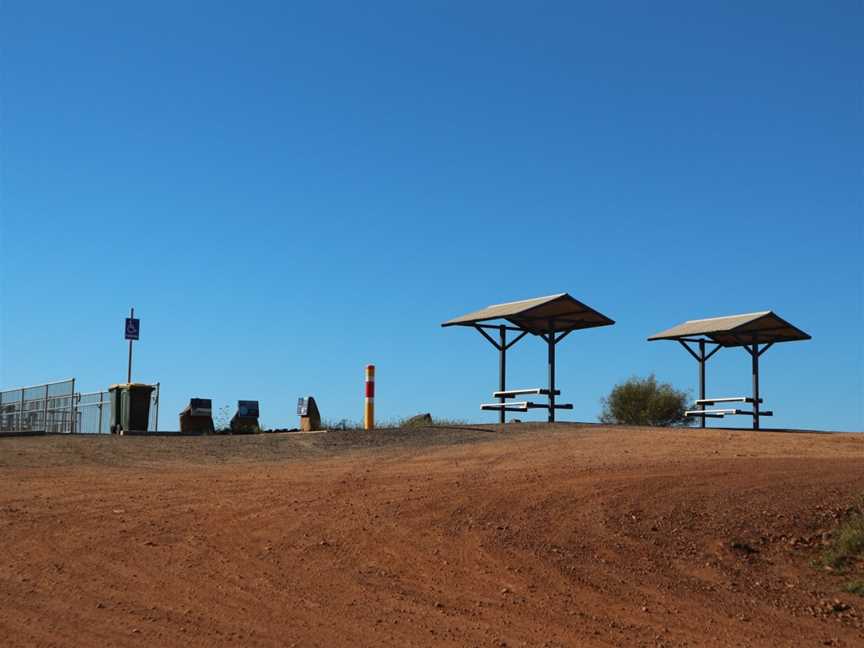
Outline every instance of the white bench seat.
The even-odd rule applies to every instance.
[[[700,399],[694,401],[694,404],[699,405],[713,405],[717,403],[730,403],[734,402],[749,403],[755,403],[753,397],[741,396],[739,397],[724,397]],[[760,397],[759,402],[760,403],[764,402]]]
[[[492,393],[493,398],[511,398],[523,395],[543,395],[548,396],[550,392],[547,388],[528,388],[526,389],[518,389],[498,391]],[[553,394],[557,396],[562,392],[556,389]]]
[[[481,410],[525,411],[529,409],[550,409],[548,404],[537,403],[522,401],[505,403],[485,403],[480,406]],[[556,403],[554,409],[562,409],[573,410],[573,404],[560,404]]]
[[[499,403],[489,403],[481,404],[480,408],[481,410],[510,411],[517,411],[526,412],[529,408],[529,402],[521,402]]]
[[[711,410],[693,410],[685,411],[685,416],[712,417],[721,418],[728,415],[745,415],[754,416],[755,412],[749,410],[735,409],[715,409]],[[760,411],[758,416],[773,416],[773,411]]]

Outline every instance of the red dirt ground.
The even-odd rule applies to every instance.
[[[53,437],[0,439],[0,645],[13,646],[864,646],[864,599],[841,591],[852,575],[825,572],[812,566],[825,538],[864,490],[864,435],[534,426],[369,433],[215,438]]]

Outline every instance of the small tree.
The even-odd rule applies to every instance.
[[[691,420],[684,416],[688,399],[688,393],[676,389],[669,383],[658,383],[653,374],[645,378],[633,377],[613,387],[609,395],[601,400],[603,408],[600,417],[601,423],[612,424],[645,425],[663,427],[681,425],[690,425]]]
[[[218,410],[215,418],[214,425],[215,432],[221,434],[226,434],[230,433],[230,428],[231,410],[230,406],[226,405]]]

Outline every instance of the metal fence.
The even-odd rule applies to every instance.
[[[85,393],[75,393],[75,378],[45,384],[0,392],[0,433],[21,433],[36,432],[59,433],[84,433],[97,434],[110,432],[110,396],[108,391]],[[151,395],[148,431],[158,431],[160,386],[157,382]]]
[[[45,384],[0,392],[0,432],[43,432],[62,433],[75,432],[75,423],[73,414],[75,395],[75,379],[70,379]]]
[[[106,391],[76,394],[76,430],[82,433],[110,433],[111,418],[110,413],[110,394]]]
[[[76,425],[76,432],[101,434],[110,433],[110,393],[106,391],[76,394],[75,399]],[[148,421],[148,431],[158,432],[160,384],[156,383],[150,399],[150,415]]]

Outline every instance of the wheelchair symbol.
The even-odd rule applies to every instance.
[[[125,339],[130,340],[138,340],[140,331],[140,319],[126,318],[125,323]]]

